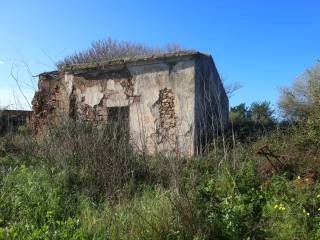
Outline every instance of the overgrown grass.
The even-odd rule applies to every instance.
[[[227,239],[320,239],[320,185],[317,179],[303,177],[302,173],[310,168],[317,170],[318,153],[314,141],[310,141],[310,135],[297,130],[298,126],[276,130],[261,138],[256,142],[238,149],[235,156],[232,150],[226,158],[217,151],[212,151],[207,157],[196,157],[189,159],[178,159],[161,156],[148,157],[135,154],[130,148],[125,140],[113,134],[108,127],[98,129],[88,125],[76,125],[65,123],[51,129],[50,134],[41,140],[30,138],[26,131],[22,130],[13,136],[2,138],[3,147],[0,159],[0,239]],[[257,156],[255,152],[259,146],[267,143],[276,154],[285,154],[289,152],[294,158],[295,174],[290,180],[286,172],[265,172],[266,161],[263,156]],[[299,161],[301,155],[304,161],[314,161],[304,165]],[[309,149],[305,148],[308,141]]]

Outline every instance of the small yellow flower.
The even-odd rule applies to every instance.
[[[303,213],[307,216],[308,216],[310,215],[311,214],[304,209],[303,210]]]
[[[296,178],[299,180],[302,178],[299,176]]]
[[[280,205],[276,204],[274,207],[274,209],[278,209],[280,211],[285,211],[286,209],[282,203],[278,204]]]

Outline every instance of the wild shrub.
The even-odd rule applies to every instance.
[[[40,167],[27,167],[23,165],[14,168],[11,172],[7,173],[1,181],[0,190],[0,239],[65,239],[64,237],[69,237],[76,236],[78,227],[78,220],[69,216],[75,216],[78,210],[77,203],[78,201],[76,195],[67,194],[64,190],[58,175],[53,178],[50,177],[45,169]],[[69,238],[72,239],[82,239],[80,238]]]
[[[320,215],[320,193],[319,195],[320,187],[319,183],[314,183],[311,179],[307,180],[299,176],[294,181],[289,181],[285,178],[280,176],[273,176],[264,186],[264,191],[266,194],[267,203],[264,207],[263,212],[263,225],[265,230],[268,234],[268,239],[319,239]]]
[[[104,39],[92,42],[90,47],[86,50],[75,53],[65,57],[63,60],[58,62],[56,66],[61,67],[66,64],[76,64],[87,63],[98,62],[102,60],[112,60],[122,58],[131,58],[138,57],[155,54],[172,52],[176,51],[187,50],[178,44],[167,44],[164,48],[156,47],[152,48],[142,43],[134,43],[126,41],[118,41],[111,38],[106,38],[108,39]]]
[[[258,164],[261,172],[266,173],[264,177],[269,177],[271,172],[274,172],[274,168],[271,166],[266,157],[257,155],[257,150],[263,146],[268,146],[272,154],[281,160],[284,165],[289,166],[290,170],[288,177],[293,174],[296,176],[311,170],[320,171],[320,154],[317,142],[318,140],[312,136],[309,126],[308,126],[305,121],[283,127],[278,127],[273,131],[257,140],[246,148],[247,154],[251,156]],[[279,164],[274,157],[271,157],[275,164]]]
[[[181,172],[178,181],[178,189],[173,194],[173,205],[178,215],[182,225],[186,236],[193,236],[190,238],[207,239],[240,239],[244,236],[249,239],[264,239],[264,232],[260,222],[262,215],[262,210],[265,203],[265,196],[261,189],[261,179],[257,173],[255,164],[251,161],[243,161],[235,170],[229,162],[223,162],[218,169],[211,166],[217,166],[215,162],[219,162],[219,158],[216,159],[212,157],[191,159],[185,168],[179,171]]]
[[[272,130],[276,127],[277,123],[276,119],[274,115],[275,111],[272,108],[270,102],[265,101],[261,102],[253,102],[248,108],[244,102],[234,107],[231,107],[229,115],[229,126],[227,134],[230,144],[233,138],[238,142],[244,144],[250,143],[256,141],[260,137],[266,134]]]
[[[66,185],[72,191],[80,191],[99,201],[103,197],[112,198],[117,195],[123,186],[131,181],[135,181],[135,175],[139,175],[139,169],[141,169],[143,164],[143,157],[134,154],[129,141],[129,137],[126,131],[122,131],[109,125],[97,127],[90,123],[80,123],[71,121],[67,121],[51,127],[49,132],[41,141],[38,146],[38,157],[53,171],[65,171],[66,175]]]
[[[178,219],[170,202],[170,192],[162,191],[151,189],[146,189],[129,201],[123,201],[116,205],[111,205],[107,204],[101,209],[99,214],[90,215],[94,212],[89,209],[83,211],[82,218],[84,231],[99,239],[103,238],[110,239],[121,239],[125,240],[134,239],[185,239]]]

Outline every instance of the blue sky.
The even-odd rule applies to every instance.
[[[288,85],[305,69],[320,59],[320,1],[312,0],[284,0],[280,1],[232,0],[217,1],[211,0],[185,1],[165,0],[160,1],[146,0],[116,0],[112,1],[102,0],[63,0],[0,0],[0,106],[12,104],[26,109],[27,105],[18,90],[15,81],[10,75],[11,69],[16,76],[17,73],[27,99],[31,98],[34,91],[26,65],[33,75],[54,69],[54,62],[75,51],[86,49],[93,40],[109,37],[136,42],[143,42],[153,46],[160,46],[170,42],[179,43],[188,48],[194,48],[212,54],[221,76],[227,84],[237,82],[243,85],[230,100],[231,106],[244,102],[249,104],[254,101],[269,100],[276,106],[280,87]]]

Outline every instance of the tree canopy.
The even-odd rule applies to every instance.
[[[320,101],[320,62],[312,67],[306,71],[294,81],[293,85],[289,87],[282,88],[280,97],[279,106],[283,116],[291,121],[295,121],[307,118],[310,113],[312,112],[315,107],[319,106]]]
[[[274,111],[271,106],[270,102],[264,101],[262,102],[254,102],[248,107],[244,102],[238,105],[233,107],[231,107],[229,115],[231,124],[230,129],[234,129],[233,130],[236,136],[240,142],[245,142],[250,141],[260,135],[272,129],[276,123],[276,120],[274,116]]]

